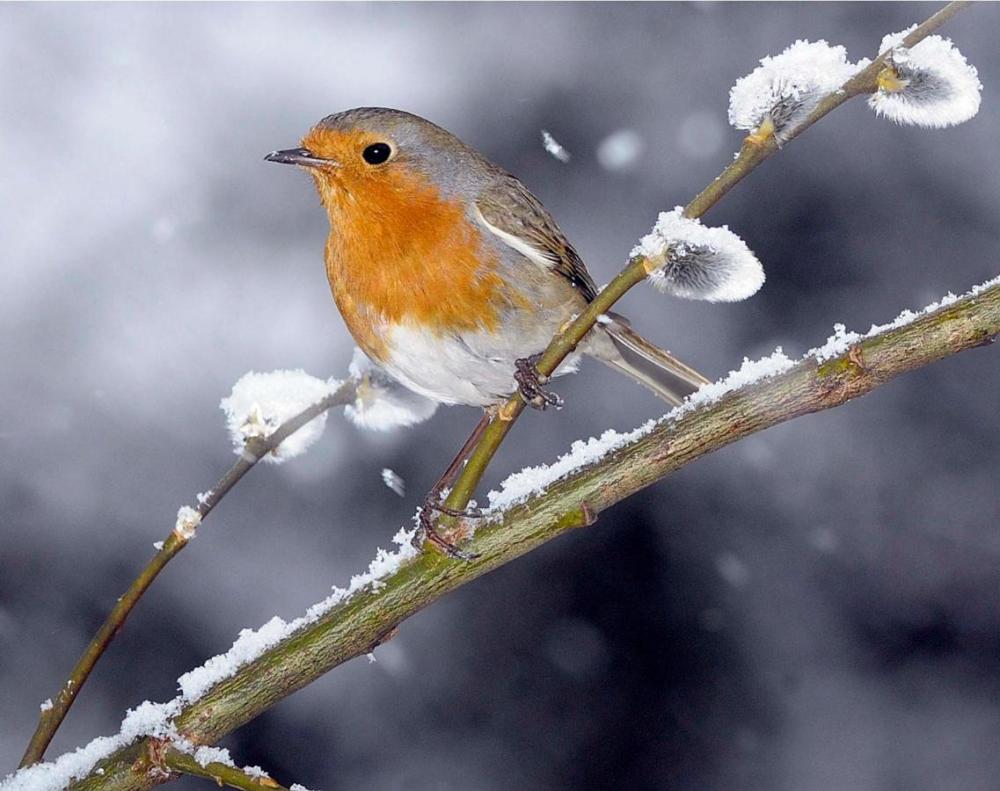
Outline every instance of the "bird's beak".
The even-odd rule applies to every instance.
[[[331,159],[325,159],[317,156],[307,149],[303,148],[283,150],[274,151],[265,156],[265,161],[316,168],[323,167],[339,167],[339,163]]]

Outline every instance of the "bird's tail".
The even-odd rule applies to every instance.
[[[616,355],[602,355],[598,358],[610,367],[623,373],[652,390],[658,396],[672,405],[681,403],[683,398],[710,381],[698,372],[680,361],[669,353],[644,338],[632,329],[623,318],[612,315],[603,326],[617,351]]]

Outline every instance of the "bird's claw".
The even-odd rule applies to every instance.
[[[460,518],[479,518],[483,515],[481,509],[475,508],[462,510],[450,508],[439,502],[439,493],[432,491],[425,499],[420,510],[418,530],[413,540],[414,545],[418,547],[427,542],[449,557],[467,561],[473,560],[481,556],[477,553],[468,552],[461,549],[439,533],[435,526],[432,514],[436,511],[445,515]]]
[[[544,386],[550,381],[550,377],[544,375],[539,372],[536,365],[541,356],[537,354],[527,358],[520,358],[515,361],[515,369],[514,378],[518,385],[519,392],[526,403],[536,409],[543,410],[551,406],[557,409],[561,408],[563,404],[562,398],[555,393],[545,390]]]

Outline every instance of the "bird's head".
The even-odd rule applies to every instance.
[[[386,108],[357,108],[325,117],[305,135],[299,148],[271,152],[264,158],[269,161],[300,166],[308,169],[315,181],[322,201],[333,219],[336,214],[353,209],[377,212],[380,205],[469,197],[488,176],[490,165],[451,133],[415,115]]]

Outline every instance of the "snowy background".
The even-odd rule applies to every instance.
[[[729,85],[797,38],[829,38],[858,58],[872,54],[882,36],[926,17],[931,4],[687,5],[5,5],[0,7],[0,138],[5,149],[0,214],[0,774],[14,767],[38,714],[109,608],[172,525],[177,508],[211,485],[233,459],[218,403],[244,371],[302,367],[322,377],[346,370],[352,345],[331,300],[320,261],[327,225],[306,175],[261,160],[270,149],[291,147],[320,116],[362,103],[402,107],[441,123],[519,176],[542,198],[603,283],[662,211],[686,201],[728,162],[742,137],[725,124]],[[910,375],[847,407],[784,425],[698,462],[577,531],[456,593],[410,621],[376,656],[336,670],[225,740],[236,759],[316,789],[847,789],[995,789],[1000,770],[1000,499],[997,488],[999,352],[981,348]],[[984,108],[973,122],[947,132],[895,128],[855,101],[786,148],[705,219],[737,230],[765,264],[769,281],[755,298],[733,306],[684,303],[641,288],[622,305],[642,331],[713,376],[782,344],[791,355],[823,342],[838,320],[859,331],[1000,272],[1000,52],[994,43],[1000,8],[985,5],[965,12],[945,29],[981,72]],[[193,545],[165,571],[96,672],[53,746],[52,755],[116,728],[126,706],[174,696],[176,676],[230,645],[240,627],[296,616],[365,566],[379,544],[386,547],[478,417],[455,407],[408,431],[364,435],[337,416],[307,457],[256,471],[218,508]],[[568,405],[560,414],[527,414],[491,472],[490,483],[520,466],[553,458],[577,437],[634,426],[662,408],[645,390],[593,364],[558,386]],[[625,128],[644,153],[616,169],[596,155],[603,140]],[[541,148],[545,128],[573,155],[565,165]],[[407,480],[404,500],[382,485],[384,466]]]

